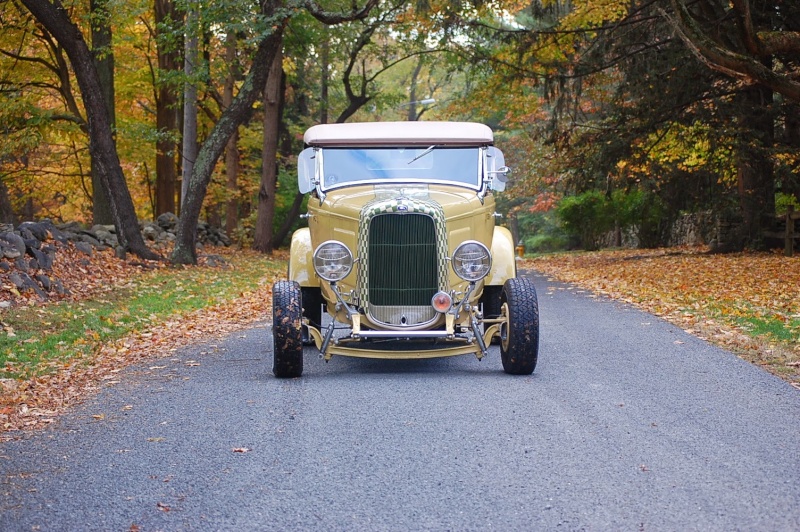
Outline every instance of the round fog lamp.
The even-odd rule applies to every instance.
[[[313,258],[313,263],[314,269],[318,276],[327,281],[332,282],[337,282],[347,277],[352,269],[354,260],[351,251],[341,242],[332,240],[323,243],[314,251]]]
[[[487,247],[478,241],[465,241],[458,246],[453,254],[452,261],[452,265],[455,272],[461,279],[471,282],[476,282],[485,277],[490,272],[491,264],[491,255]]]
[[[452,303],[452,299],[448,293],[440,291],[433,296],[431,303],[433,307],[437,312],[444,313],[450,310]]]

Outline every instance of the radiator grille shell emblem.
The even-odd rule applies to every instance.
[[[447,244],[444,214],[440,205],[432,201],[403,198],[388,200],[376,200],[367,204],[361,211],[359,233],[359,289],[366,312],[372,320],[383,325],[398,328],[412,327],[417,328],[437,319],[437,313],[430,304],[432,296],[439,291],[446,291],[448,281]]]

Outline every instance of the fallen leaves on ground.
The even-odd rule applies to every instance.
[[[588,253],[569,253],[549,255],[523,261],[521,266],[539,271],[549,276],[637,306],[666,319],[687,331],[733,351],[794,383],[800,381],[797,364],[800,359],[800,257],[788,257],[775,253],[710,254],[700,248],[672,248],[651,250],[613,250]],[[759,324],[773,324],[782,337],[759,330]]]
[[[40,305],[57,301],[78,301],[100,297],[139,272],[167,267],[168,263],[164,261],[144,261],[134,257],[124,260],[117,259],[112,249],[94,250],[90,256],[80,251],[71,242],[66,244],[58,244],[52,268],[48,270],[40,270],[28,272],[31,276],[35,274],[44,274],[54,280],[60,280],[67,292],[60,294],[54,290],[47,294],[48,300],[43,300],[34,291],[18,292],[7,279],[7,275],[2,276],[3,281],[0,285],[0,301],[7,301],[14,305]],[[17,270],[14,265],[10,263],[11,271]]]
[[[148,324],[146,329],[133,332],[119,339],[103,344],[86,358],[65,361],[58,370],[47,374],[34,376],[26,380],[0,379],[0,440],[9,438],[14,431],[36,428],[52,423],[59,414],[104,387],[118,383],[118,374],[122,368],[149,360],[173,356],[178,349],[245,329],[257,321],[267,319],[271,314],[271,287],[278,273],[265,272],[257,288],[225,301],[210,303],[203,308]],[[83,287],[70,295],[75,301],[100,297],[112,287],[129,282],[141,269],[133,264],[120,265],[118,259],[112,259],[110,266],[92,273],[92,279],[75,279]],[[227,249],[217,251],[221,254],[245,254],[254,252]],[[280,264],[286,258],[285,254],[275,254],[276,262]],[[187,360],[185,366],[192,367],[200,365],[196,360]]]

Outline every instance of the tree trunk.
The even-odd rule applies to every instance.
[[[262,1],[261,6],[262,14],[271,20],[271,32],[264,35],[259,43],[253,58],[253,64],[231,106],[223,112],[220,118],[199,150],[182,205],[182,212],[179,219],[176,245],[171,257],[172,262],[184,264],[194,264],[197,260],[195,244],[198,219],[214,167],[234,130],[251,116],[253,105],[264,88],[271,69],[262,67],[272,65],[275,55],[279,53],[286,24],[295,11],[283,10],[281,16],[275,16],[276,11],[284,7],[284,2],[278,0],[272,2]],[[358,10],[354,7],[351,13],[343,15],[318,11],[316,2],[309,2],[304,5],[314,17],[326,24],[335,24],[350,20],[361,20],[369,15],[370,10],[377,4],[377,0],[368,0],[363,9]],[[46,0],[25,0],[41,2]]]
[[[92,53],[99,80],[105,101],[106,108],[111,129],[114,135],[115,122],[114,59],[112,45],[112,33],[108,0],[90,0]],[[102,185],[101,169],[95,158],[91,156],[92,204],[93,224],[110,224],[114,223],[109,199]]]
[[[320,123],[324,124],[328,123],[329,107],[329,61],[330,43],[329,34],[325,32],[323,41],[321,47],[320,60],[321,66],[320,103]]]
[[[9,196],[7,187],[4,181],[0,178],[0,223],[16,224],[17,222]]]
[[[190,183],[197,157],[197,99],[197,89],[193,77],[198,57],[198,39],[196,35],[198,19],[197,5],[189,1],[187,17],[188,32],[186,36],[184,59],[184,73],[187,79],[184,88],[182,160],[181,211],[182,217]]]
[[[237,183],[239,170],[238,133],[238,127],[232,135],[226,147],[225,154],[226,184],[229,195],[226,208],[225,225],[225,231],[229,237],[233,234],[238,224],[238,187]],[[232,103],[235,82],[238,72],[236,66],[236,38],[234,33],[228,33],[226,37],[226,61],[229,67],[229,71],[223,91],[223,106],[226,110]]]
[[[92,55],[79,29],[69,18],[60,0],[22,0],[22,2],[33,15],[63,47],[72,64],[80,89],[86,111],[89,135],[89,147],[92,158],[96,160],[101,177],[101,185],[108,195],[117,235],[121,245],[142,258],[153,259],[161,258],[146,246],[141,233],[133,204],[118,157],[101,84],[94,63]]]
[[[774,200],[775,188],[773,168],[768,154],[774,143],[774,123],[768,108],[772,102],[772,91],[764,86],[757,86],[745,90],[740,94],[742,139],[738,151],[738,160],[737,179],[739,200],[743,223],[742,234],[744,245],[751,248],[759,248],[763,245],[764,237],[763,232],[769,228],[769,221],[774,211]]]
[[[784,113],[785,123],[785,143],[792,147],[798,153],[800,153],[800,104],[796,103],[787,103]],[[782,192],[795,196],[795,198],[800,199],[800,173],[793,172],[783,180],[782,187]]]
[[[167,212],[176,213],[175,197],[176,193],[177,169],[176,161],[177,147],[175,136],[178,130],[178,97],[174,84],[157,78],[155,99],[156,107],[156,126],[158,133],[156,144],[156,179],[155,183],[156,197],[154,217]],[[178,71],[179,54],[174,45],[168,44],[167,39],[161,38],[160,34],[165,24],[179,24],[178,12],[172,0],[155,0],[154,4],[156,28],[158,65],[159,69],[158,77],[163,78],[165,73]]]
[[[416,66],[412,73],[410,85],[409,106],[407,116],[407,121],[415,121],[418,119],[417,110],[417,92],[418,78],[423,66],[422,59],[419,58]]]
[[[240,124],[249,119],[252,113],[252,107],[265,85],[270,69],[256,67],[250,70],[232,104],[225,110],[201,147],[198,154],[183,203],[181,215],[179,219],[177,240],[171,259],[174,263],[187,264],[195,264],[197,260],[195,245],[197,224],[202,205],[214,167],[230,137]],[[287,13],[286,18],[276,23],[273,32],[269,34],[260,42],[253,60],[253,65],[271,65],[281,46],[284,27],[286,22],[291,15]]]
[[[258,197],[258,206],[253,248],[264,253],[271,254],[274,248],[273,239],[273,224],[275,209],[275,200],[277,173],[277,153],[279,125],[281,120],[280,105],[281,97],[280,93],[282,70],[282,55],[279,51],[274,57],[266,83],[264,91],[264,122],[262,157],[262,175]]]

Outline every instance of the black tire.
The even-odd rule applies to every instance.
[[[512,278],[505,282],[501,295],[501,304],[507,305],[508,323],[501,328],[501,357],[504,370],[507,374],[520,375],[529,375],[534,371],[538,358],[539,336],[539,316],[537,295],[533,284],[528,278]]]
[[[274,341],[273,374],[279,378],[291,378],[301,376],[303,371],[303,353],[301,320],[302,316],[301,290],[297,282],[291,281],[277,281],[273,287],[273,335]]]
[[[323,300],[320,287],[302,287],[301,290],[303,312],[303,316],[309,320],[310,324],[321,329],[322,315],[322,308]],[[313,340],[308,331],[307,326],[303,326],[302,339],[304,345],[313,345]]]

